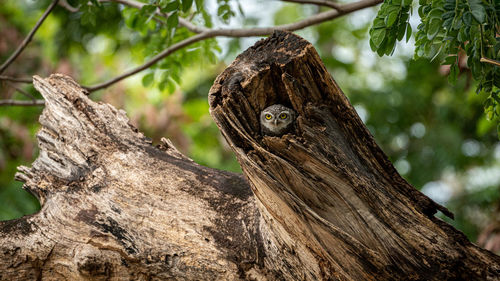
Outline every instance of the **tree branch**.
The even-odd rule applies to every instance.
[[[35,100],[35,97],[29,93],[25,91],[21,88],[18,87],[13,83],[11,81],[10,86],[12,87],[20,93],[25,96],[29,98],[33,101]]]
[[[59,3],[60,6],[69,11],[73,13],[80,11],[78,7],[74,7],[70,5],[67,1],[68,0],[60,0]]]
[[[0,100],[0,106],[38,106],[46,104],[44,100],[33,100],[31,101],[21,100],[3,99],[5,100]]]
[[[338,10],[340,10],[341,5],[340,5],[337,3],[331,1],[325,0],[281,0],[284,2],[289,2],[303,4],[311,4],[328,7]]]
[[[8,76],[0,75],[0,80],[4,80],[12,82],[24,83],[28,83],[30,84],[32,83],[32,79],[28,78],[17,78]]]
[[[346,4],[339,7],[340,9],[323,12],[293,23],[270,27],[239,29],[228,29],[224,28],[218,29],[206,29],[202,32],[177,43],[169,47],[154,57],[149,61],[120,75],[105,82],[90,86],[84,87],[90,92],[105,88],[117,82],[148,68],[178,50],[196,42],[210,38],[219,37],[239,37],[262,36],[270,35],[276,30],[294,31],[334,19],[347,14],[369,7],[374,6],[384,1],[382,0],[362,0],[357,2]],[[114,2],[124,2],[131,3],[131,0],[110,0]]]
[[[99,90],[107,87],[119,81],[139,72],[148,68],[167,56],[176,51],[186,46],[191,44],[208,38],[213,37],[206,33],[201,33],[188,38],[171,46],[160,53],[154,57],[146,63],[142,65],[132,69],[114,78],[102,83],[87,87],[84,87],[89,93],[93,91]]]
[[[483,62],[497,66],[500,66],[500,61],[498,61],[491,59],[482,57],[481,59],[480,57],[480,62]]]
[[[34,27],[23,41],[21,44],[13,54],[8,58],[6,62],[0,66],[0,74],[4,72],[7,67],[17,58],[31,40],[35,33],[47,17],[58,3],[58,0],[53,0],[53,1],[49,6],[42,16],[38,21]]]

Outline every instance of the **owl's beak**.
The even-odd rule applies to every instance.
[[[277,126],[277,121],[279,120],[275,119],[274,121],[274,125]]]

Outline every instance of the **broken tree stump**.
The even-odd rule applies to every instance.
[[[496,280],[500,277],[500,257],[471,244],[463,234],[433,215],[439,210],[448,216],[453,216],[447,209],[437,204],[415,189],[400,176],[368,131],[345,96],[327,71],[312,45],[303,39],[290,33],[277,31],[270,38],[260,41],[240,55],[216,80],[209,97],[211,114],[236,155],[257,200],[257,204],[268,230],[265,244],[270,267],[280,268],[286,279],[295,280]],[[298,114],[295,131],[280,137],[264,136],[260,135],[259,114],[263,109],[274,104],[282,104],[294,109]]]

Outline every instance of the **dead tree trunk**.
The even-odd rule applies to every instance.
[[[210,92],[211,114],[236,154],[250,185],[239,175],[202,167],[181,154],[166,140],[157,147],[129,124],[125,113],[109,105],[92,102],[74,81],[66,76],[54,75],[47,79],[34,77],[34,85],[46,99],[46,107],[40,119],[42,127],[37,136],[41,152],[31,168],[20,167],[17,178],[25,183],[24,188],[39,198],[42,208],[38,214],[0,223],[0,280],[232,280],[238,279],[257,280],[498,280],[500,276],[500,257],[474,246],[460,232],[433,216],[436,210],[451,214],[416,190],[400,177],[360,120],[346,98],[326,71],[311,44],[292,34],[277,31],[272,37],[261,41],[238,57],[218,78]],[[277,102],[294,108],[298,114],[294,131],[281,137],[261,136],[258,115],[262,109]]]
[[[268,230],[264,234],[268,268],[279,268],[286,279],[386,280],[500,280],[500,257],[479,248],[469,242],[463,234],[434,216],[438,209],[450,217],[450,212],[416,190],[399,175],[368,131],[345,96],[325,68],[312,45],[298,36],[283,32],[276,32],[272,37],[259,42],[239,56],[216,80],[209,97],[211,114],[234,151],[255,195],[260,213]],[[298,114],[295,131],[280,137],[261,136],[258,113],[271,104],[283,104],[293,108]]]

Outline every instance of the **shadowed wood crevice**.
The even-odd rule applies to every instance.
[[[401,177],[376,143],[345,96],[326,70],[312,45],[298,36],[277,30],[271,37],[260,41],[243,53],[216,79],[209,96],[211,114],[235,153],[258,201],[258,206],[267,225],[274,225],[265,236],[289,237],[273,241],[278,244],[266,250],[288,261],[292,260],[302,268],[287,268],[285,264],[279,264],[284,276],[306,279],[377,280],[445,280],[466,277],[470,280],[482,280],[486,277],[497,278],[500,273],[499,257],[478,248],[469,242],[463,234],[433,216],[438,209],[451,218],[453,214],[415,189]],[[261,136],[258,116],[263,109],[274,104],[282,104],[294,109],[298,113],[293,131],[280,137]],[[286,249],[303,249],[291,256]]]

